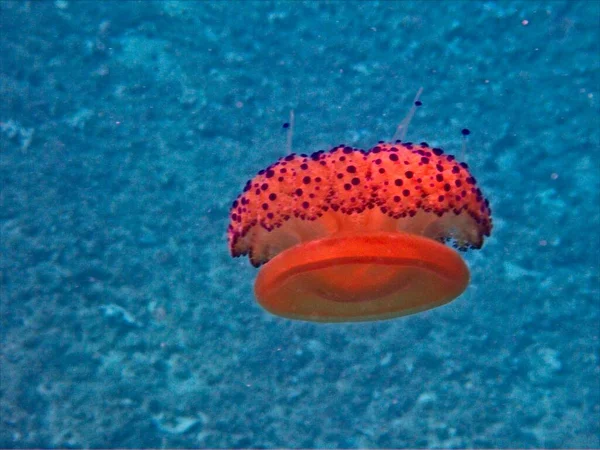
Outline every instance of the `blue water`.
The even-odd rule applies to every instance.
[[[88,2],[58,1],[0,1],[0,174],[1,279],[0,447],[600,447],[600,148],[600,2],[594,1],[434,2]],[[294,151],[309,152],[341,143],[366,148],[391,137],[421,85],[423,105],[411,123],[408,138],[460,154],[462,127],[471,129],[465,158],[493,209],[494,230],[482,249],[465,254],[473,279],[465,294],[447,306],[391,321],[327,325],[281,319],[260,309],[253,296],[254,269],[245,258],[231,259],[226,242],[229,206],[247,180],[286,152],[284,123],[295,110]]]

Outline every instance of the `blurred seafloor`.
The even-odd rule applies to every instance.
[[[442,2],[82,2],[60,0],[51,2],[0,1],[1,286],[0,447],[161,447],[600,447],[599,293],[600,165],[599,1]],[[495,229],[482,250],[467,254],[473,283],[462,297],[445,307],[393,321],[342,325],[322,325],[284,320],[265,313],[255,303],[251,289],[256,272],[245,259],[230,259],[224,239],[229,205],[249,177],[285,153],[285,135],[281,127],[292,107],[296,114],[294,149],[307,152],[343,143],[367,148],[391,136],[420,85],[426,90],[408,137],[459,152],[461,127],[472,129],[467,160],[493,208]]]

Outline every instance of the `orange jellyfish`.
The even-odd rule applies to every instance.
[[[482,247],[484,236],[490,236],[492,223],[489,205],[465,163],[424,142],[419,144],[383,141],[367,151],[343,145],[309,155],[292,153],[259,172],[247,185],[231,206],[228,240],[232,257],[247,255],[255,267],[263,265],[256,280],[255,293],[259,303],[271,313],[293,319],[323,322],[338,322],[380,320],[416,313],[450,302],[465,290],[469,281],[469,270],[458,252],[443,244],[451,240],[459,250]]]

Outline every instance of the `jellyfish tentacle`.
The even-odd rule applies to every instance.
[[[466,157],[466,153],[468,148],[468,138],[467,138],[470,133],[470,129],[465,128],[461,131],[462,137],[461,160],[465,161]]]
[[[413,101],[411,108],[408,113],[398,126],[392,138],[392,142],[399,140],[404,141],[408,130],[408,127],[415,113],[418,106],[419,98],[423,91],[423,87],[420,87]]]
[[[289,156],[292,152],[293,134],[295,119],[294,111],[292,108],[290,111],[289,122],[289,126],[287,130],[286,147],[286,151]]]

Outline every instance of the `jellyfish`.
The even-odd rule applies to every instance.
[[[227,240],[233,257],[248,255],[253,266],[261,267],[255,282],[255,295],[260,305],[273,314],[293,319],[320,322],[341,322],[382,320],[412,314],[446,304],[460,295],[468,287],[470,271],[458,251],[480,248],[492,229],[491,210],[467,164],[425,143],[381,141],[368,151],[342,145],[308,154],[288,154],[259,172],[245,186],[231,206]]]

